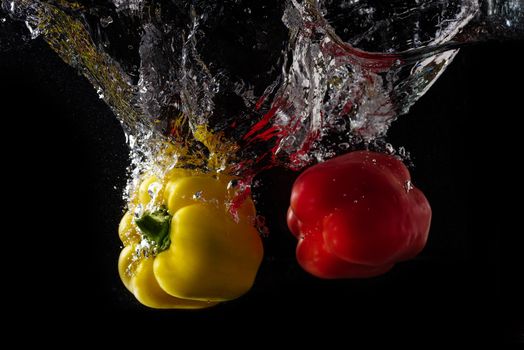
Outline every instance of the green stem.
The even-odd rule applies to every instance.
[[[154,211],[147,211],[141,216],[135,220],[135,222],[142,234],[150,241],[154,243],[157,247],[158,252],[165,250],[170,246],[169,230],[172,217],[164,206]]]

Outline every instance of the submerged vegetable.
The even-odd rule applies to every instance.
[[[424,194],[412,185],[409,172],[402,162],[393,156],[367,151],[359,151],[340,156],[314,166],[303,172],[294,183],[287,220],[290,230],[299,240],[296,252],[297,260],[304,269],[315,276],[323,278],[353,278],[377,276],[388,271],[396,262],[413,258],[424,248],[427,239],[431,220],[431,208]]]
[[[124,215],[119,227],[119,235],[125,246],[119,258],[119,273],[124,284],[142,304],[154,308],[205,308],[220,302],[237,298],[248,291],[252,286],[263,255],[262,242],[254,226],[255,210],[252,200],[248,197],[240,207],[235,218],[230,214],[226,205],[235,194],[227,185],[232,178],[227,176],[176,169],[169,172],[162,181],[153,176],[145,178],[136,193],[135,204],[140,215],[135,217],[129,212]]]

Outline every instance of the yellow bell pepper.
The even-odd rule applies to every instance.
[[[247,198],[239,209],[235,218],[228,211],[227,204],[236,193],[227,187],[232,177],[216,174],[205,174],[194,171],[173,169],[161,181],[154,176],[146,177],[141,183],[131,206],[143,211],[136,217],[129,211],[122,218],[119,228],[119,236],[125,246],[119,257],[119,273],[124,284],[142,304],[154,308],[204,308],[239,297],[251,288],[263,256],[262,242],[253,224],[256,213],[252,200]]]

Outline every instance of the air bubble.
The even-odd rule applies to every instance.
[[[203,191],[201,190],[199,191],[198,191],[194,193],[192,198],[195,200],[199,200],[202,199]]]
[[[112,22],[113,24],[113,18],[110,16],[106,16],[108,17],[104,17],[100,18],[100,23],[103,28],[107,28]]]
[[[405,188],[406,193],[409,193],[412,189],[413,191],[414,187],[411,181],[409,180],[407,180],[404,185],[404,190]]]

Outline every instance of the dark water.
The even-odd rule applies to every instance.
[[[421,337],[428,343],[438,342],[495,343],[521,341],[523,307],[521,296],[522,257],[519,230],[519,207],[508,204],[508,197],[517,197],[522,185],[514,165],[520,158],[520,130],[516,121],[520,115],[521,90],[514,82],[522,81],[523,42],[493,43],[464,49],[451,66],[411,111],[392,125],[385,142],[404,147],[412,154],[414,182],[427,194],[435,213],[430,241],[418,260],[401,264],[390,273],[377,279],[352,281],[323,281],[309,277],[294,261],[295,242],[285,226],[288,193],[296,173],[282,168],[269,169],[257,175],[253,189],[259,213],[265,216],[271,233],[265,240],[266,255],[254,289],[242,299],[196,313],[146,310],[126,293],[116,273],[116,257],[120,248],[115,230],[124,205],[121,194],[127,182],[128,150],[120,123],[112,116],[115,111],[124,122],[157,116],[165,123],[182,104],[190,111],[205,107],[206,95],[197,92],[187,95],[201,102],[191,105],[159,91],[176,91],[177,82],[151,75],[143,59],[158,67],[180,64],[169,55],[147,56],[153,52],[165,52],[163,39],[156,43],[155,31],[130,31],[131,25],[143,26],[142,20],[115,16],[114,7],[96,1],[97,12],[85,16],[93,23],[111,15],[113,20],[95,41],[109,41],[109,47],[101,46],[119,68],[108,73],[125,73],[127,87],[117,95],[107,94],[115,85],[100,90],[111,111],[92,87],[94,74],[77,64],[75,69],[66,67],[41,38],[32,41],[0,32],[2,47],[0,56],[1,100],[6,129],[23,136],[7,146],[5,155],[16,170],[15,193],[7,197],[20,201],[19,207],[31,207],[31,221],[25,215],[19,222],[29,222],[29,234],[24,234],[22,254],[16,250],[14,267],[8,266],[18,301],[16,315],[29,324],[38,319],[37,326],[73,327],[84,334],[79,324],[93,318],[89,332],[98,334],[101,323],[110,322],[104,332],[124,334],[114,331],[121,326],[134,331],[139,324],[144,330],[151,326],[171,334],[177,329],[242,323],[256,326],[257,337],[279,333],[306,334],[316,338],[340,329],[347,343],[364,336],[371,343],[379,334],[388,339]],[[281,75],[271,64],[287,57],[274,47],[287,49],[291,45],[284,21],[267,22],[273,33],[262,38],[269,47],[251,48],[241,35],[221,43],[219,37],[231,30],[242,33],[250,17],[247,13],[240,23],[223,23],[217,14],[205,20],[197,45],[212,46],[206,59],[213,62],[208,75],[198,72],[196,88],[227,71],[221,83],[229,87],[213,95],[213,114],[192,113],[195,123],[204,122],[226,131],[233,140],[241,140],[267,113],[251,117],[256,98],[241,99],[250,91],[249,84],[226,94],[239,81],[253,81],[252,85],[269,85]],[[307,153],[315,159],[303,159],[299,166],[334,151],[325,145],[360,142],[346,127],[333,123],[327,142]],[[239,133],[222,125],[224,110],[247,111],[243,120],[250,127]],[[280,144],[290,146],[274,164],[289,166],[290,155],[304,144],[283,138]],[[246,61],[212,55],[213,51],[231,44],[223,53],[242,52],[257,64],[241,64]],[[248,151],[265,155],[277,144],[266,140]],[[307,108],[298,107],[305,119],[305,131],[318,126]],[[26,24],[5,20],[2,29],[24,33]],[[35,161],[28,161],[22,148],[34,144]],[[57,323],[49,322],[48,313],[59,317]],[[75,71],[79,68],[91,81],[81,78]],[[284,11],[278,4],[265,11]],[[355,67],[355,61],[344,62],[343,67]],[[103,72],[96,81],[106,84]],[[162,39],[166,21],[160,21]],[[181,72],[159,71],[163,76]],[[299,46],[293,48],[311,50],[313,46]],[[253,2],[253,13],[262,13]],[[54,333],[47,333],[50,338],[61,339]],[[161,136],[167,124],[160,123]],[[239,10],[232,1],[230,11]],[[286,125],[281,117],[275,125]],[[283,93],[302,91],[279,89]],[[246,32],[248,39],[258,33]],[[288,68],[286,77],[296,72]],[[145,94],[138,89],[148,85]],[[132,96],[129,100],[113,97]]]
[[[508,124],[511,116],[520,115],[520,91],[512,88],[511,79],[523,79],[522,70],[515,70],[524,54],[522,43],[494,44],[466,49],[428,94],[411,110],[410,114],[393,125],[389,134],[389,141],[410,151],[416,165],[412,172],[415,183],[428,195],[434,211],[432,235],[419,260],[400,264],[388,275],[372,280],[323,281],[310,277],[299,268],[294,259],[295,240],[287,230],[284,216],[289,190],[296,173],[277,168],[260,174],[261,186],[254,189],[258,211],[266,216],[271,233],[265,240],[266,257],[253,290],[243,298],[212,309],[196,312],[165,312],[145,309],[126,293],[116,273],[116,258],[120,244],[115,233],[122,207],[121,191],[126,183],[127,149],[123,132],[109,110],[86,81],[65,65],[40,40],[25,47],[0,56],[2,106],[16,117],[9,120],[9,130],[18,130],[39,145],[39,153],[52,155],[30,163],[19,157],[25,152],[14,152],[11,162],[18,167],[18,182],[30,184],[17,192],[22,204],[27,205],[27,198],[42,198],[43,205],[31,214],[32,222],[50,225],[49,218],[59,207],[62,220],[60,225],[54,225],[53,234],[32,234],[25,239],[24,262],[18,252],[13,255],[19,268],[10,270],[18,302],[12,320],[21,319],[27,328],[46,333],[40,341],[61,342],[56,328],[78,335],[107,334],[126,342],[126,331],[139,325],[143,331],[176,333],[173,327],[187,334],[229,330],[241,323],[250,329],[246,332],[256,337],[267,334],[295,337],[305,330],[313,340],[337,330],[331,339],[343,340],[347,343],[418,340],[423,344],[448,343],[487,344],[499,345],[520,340],[523,307],[521,296],[522,257],[518,232],[519,208],[503,204],[522,187],[513,166],[496,156],[500,151],[510,158],[519,159],[520,130]],[[10,146],[23,147],[27,141],[21,138]],[[32,104],[27,103],[27,94],[35,97]],[[25,271],[40,271],[29,278]],[[505,101],[501,104],[482,103],[487,101]],[[388,339],[376,339],[377,332]],[[74,174],[66,177],[56,176],[63,173]]]

